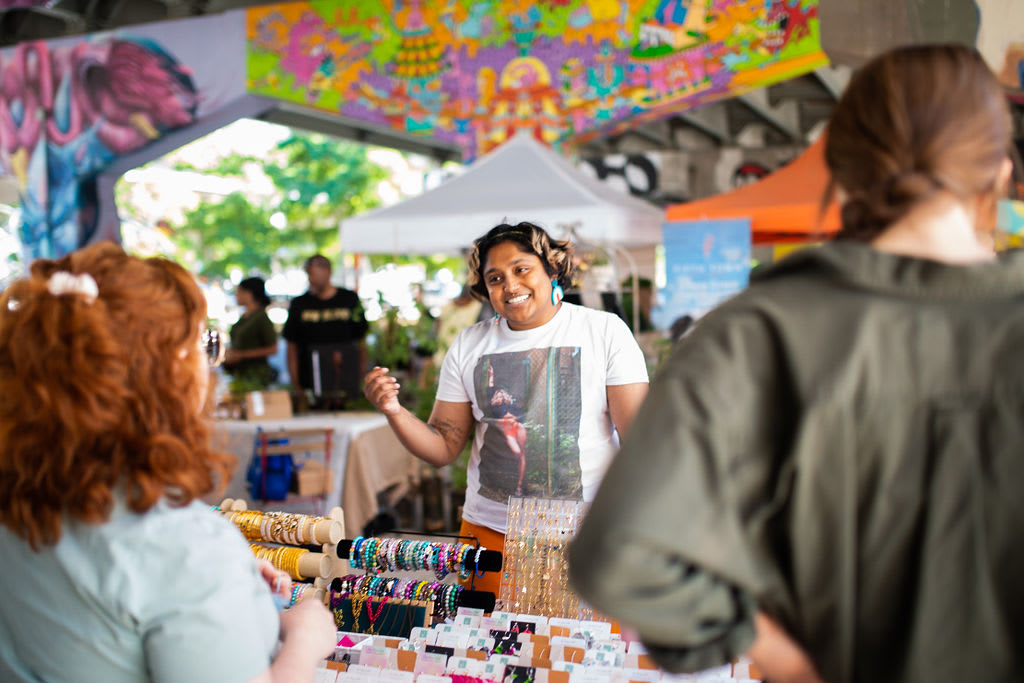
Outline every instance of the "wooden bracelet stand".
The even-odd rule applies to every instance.
[[[316,523],[312,528],[313,542],[317,544],[335,544],[342,540],[344,531],[343,520],[343,514],[340,508],[335,507],[331,510],[326,519]],[[223,513],[242,511],[248,510],[247,503],[241,499],[225,498],[219,507]],[[269,542],[277,542],[270,539],[265,539]]]
[[[328,596],[328,588],[332,580],[348,574],[350,569],[347,559],[338,556],[338,543],[343,539],[344,517],[342,508],[334,507],[329,511],[327,518],[314,524],[312,530],[314,544],[320,545],[319,552],[314,550],[314,546],[304,546],[311,551],[300,556],[298,570],[300,575],[313,579],[314,596],[326,604]],[[249,510],[246,500],[226,498],[220,504],[220,513],[227,517],[232,513]],[[282,545],[288,545],[272,539],[263,539],[267,542]]]

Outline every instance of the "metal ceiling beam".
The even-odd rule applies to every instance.
[[[768,102],[773,106],[785,101],[793,99],[798,100],[818,99],[834,101],[834,97],[820,83],[815,77],[808,75],[796,77],[788,80],[773,84],[767,87],[768,97]]]
[[[204,13],[213,13],[242,8],[262,5],[277,4],[281,0],[199,0],[195,4]]]
[[[734,100],[742,104],[767,124],[794,142],[803,142],[802,135],[799,128],[797,105],[795,101],[788,101],[772,107],[768,102],[766,89],[761,89],[737,96]]]
[[[838,66],[834,67],[823,67],[811,72],[818,81],[832,96],[836,100],[838,100],[846,86],[852,74],[852,70],[846,66]]]
[[[85,32],[87,28],[85,19],[74,13],[52,8],[36,7],[12,8],[0,12],[0,46],[13,45],[26,40],[39,40]]]
[[[43,40],[114,29],[121,27],[217,13],[233,9],[272,4],[275,0],[53,0],[44,6],[0,9],[0,46],[11,45],[28,40]]]
[[[666,122],[657,122],[630,129],[624,132],[623,135],[632,135],[643,139],[655,145],[660,150],[666,150],[675,149],[676,146],[671,138],[671,132]]]
[[[716,104],[702,107],[698,109],[678,113],[673,115],[672,120],[694,129],[722,145],[732,142],[733,137],[729,130],[727,117],[723,104]]]

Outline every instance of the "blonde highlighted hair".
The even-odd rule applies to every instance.
[[[568,241],[553,240],[545,230],[532,223],[521,222],[515,225],[502,223],[496,226],[475,241],[468,258],[469,275],[468,284],[474,296],[483,301],[489,298],[483,275],[488,252],[493,247],[504,242],[515,242],[524,252],[536,255],[544,265],[546,272],[566,290],[573,286],[576,269],[573,259],[573,245]]]

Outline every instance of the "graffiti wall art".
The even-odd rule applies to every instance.
[[[98,182],[113,164],[173,131],[183,130],[244,94],[244,11],[220,15],[132,27],[128,30],[46,41],[29,41],[0,51],[0,170],[16,179],[21,202],[20,235],[26,259],[58,257],[97,239],[119,239],[117,216],[103,216],[101,195]],[[192,64],[185,63],[179,56],[186,54]]]
[[[248,87],[251,93],[282,99],[408,133],[433,137],[458,144],[467,160],[485,153],[522,129],[549,144],[584,141],[716,99],[731,96],[805,73],[827,63],[818,39],[817,0],[449,0],[443,3],[423,0],[315,0],[247,9]]]
[[[754,149],[733,146],[704,150],[676,151],[649,151],[641,153],[604,155],[582,158],[578,165],[584,171],[619,191],[626,192],[662,207],[716,195],[759,181],[797,156],[804,148],[794,145],[781,145]]]
[[[97,42],[83,42],[68,48],[51,49],[47,42],[24,42],[0,60],[0,164],[17,179],[22,201],[21,238],[33,257],[51,257],[67,253],[88,242],[95,228],[97,192],[88,180],[116,158],[160,136],[165,130],[190,124],[196,112],[196,91],[188,71],[158,45],[149,41],[112,38]]]

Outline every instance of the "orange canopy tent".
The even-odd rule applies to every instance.
[[[816,142],[790,163],[755,183],[705,199],[666,207],[667,222],[716,218],[751,218],[752,243],[757,245],[817,240],[837,232],[840,226],[838,205],[833,201],[822,215],[820,204],[828,183],[829,176],[823,157],[824,136],[820,136]]]

